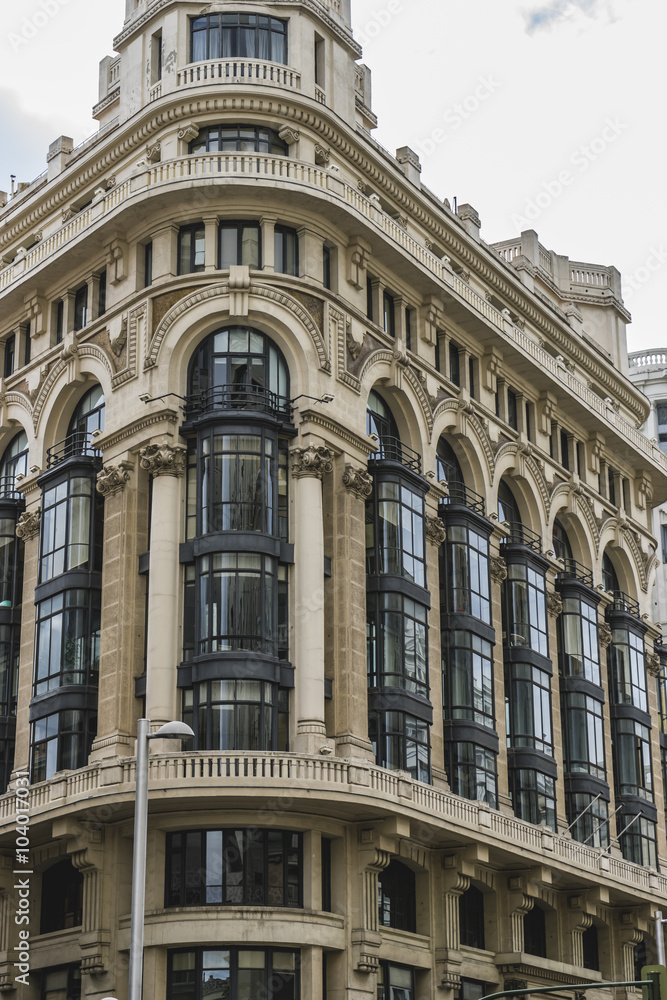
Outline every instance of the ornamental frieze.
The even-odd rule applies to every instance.
[[[333,468],[333,454],[330,449],[325,446],[309,446],[302,449],[295,449],[291,450],[292,460],[292,474],[294,478],[309,477],[323,478],[325,474],[332,472]]]
[[[343,484],[347,491],[351,493],[359,499],[365,501],[371,496],[373,488],[373,477],[364,469],[356,469],[352,465],[348,464],[342,477]]]
[[[154,477],[162,475],[167,475],[179,477],[184,475],[186,460],[186,449],[182,447],[176,447],[166,444],[151,444],[140,450],[140,462],[141,468],[147,470]]]
[[[16,536],[26,541],[30,540],[39,533],[40,528],[41,510],[36,510],[22,513],[18,520],[16,527]]]

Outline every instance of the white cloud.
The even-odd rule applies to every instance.
[[[526,29],[529,34],[546,29],[550,29],[560,24],[580,18],[582,14],[590,18],[595,17],[606,10],[610,10],[612,4],[603,4],[602,0],[552,0],[552,2],[523,11],[526,24]]]

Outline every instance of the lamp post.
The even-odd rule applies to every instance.
[[[137,739],[135,808],[134,841],[132,881],[132,893],[128,1000],[142,1000],[146,865],[147,824],[148,808],[148,741],[152,739],[179,739],[192,738],[195,734],[187,724],[180,722],[168,722],[155,733],[150,732],[150,720],[141,718],[138,722]]]

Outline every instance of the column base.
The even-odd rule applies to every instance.
[[[335,745],[333,740],[327,738],[325,733],[304,732],[300,732],[295,735],[293,748],[294,752],[318,756],[330,756],[334,754],[335,750]]]
[[[357,737],[350,734],[343,734],[335,738],[336,752],[337,756],[350,759],[361,759],[375,764],[375,754],[370,740]]]
[[[136,737],[121,733],[116,733],[94,740],[89,758],[91,762],[113,757],[127,757],[135,755],[135,747]]]

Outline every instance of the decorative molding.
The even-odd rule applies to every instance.
[[[316,142],[314,149],[315,161],[317,165],[324,166],[328,166],[330,161],[330,149]]]
[[[40,533],[41,509],[23,512],[19,518],[16,527],[16,536],[26,541],[30,540]]]
[[[436,516],[427,516],[425,520],[425,531],[427,538],[437,546],[440,546],[446,540],[447,534],[444,523],[440,517]]]
[[[563,610],[563,604],[562,600],[558,594],[554,592],[549,592],[547,595],[546,601],[548,613],[551,617],[555,618],[559,617]]]
[[[279,137],[289,146],[294,145],[300,141],[300,134],[299,130],[287,125],[285,125],[278,130]]]
[[[291,450],[292,462],[292,474],[293,478],[314,477],[322,480],[324,475],[333,471],[333,452],[326,446],[310,445],[304,448],[295,448]]]
[[[177,131],[177,139],[189,142],[197,138],[199,134],[199,127],[193,122],[189,122]]]
[[[492,557],[490,560],[490,572],[492,580],[498,584],[503,583],[507,578],[507,565],[503,557]]]
[[[102,468],[97,475],[97,491],[105,497],[112,496],[124,490],[130,479],[130,470],[132,467],[130,463],[121,462],[118,466],[109,465]]]
[[[154,477],[165,475],[180,477],[184,475],[186,460],[186,448],[178,446],[174,447],[168,444],[150,444],[141,449],[139,453],[141,468],[147,470]]]
[[[611,626],[606,622],[601,622],[598,627],[599,642],[601,647],[606,648],[612,643],[612,633]]]
[[[654,652],[648,652],[646,655],[646,664],[648,672],[654,677],[658,677],[660,673],[660,658],[658,654]]]
[[[348,464],[342,477],[342,482],[346,490],[364,502],[371,496],[373,489],[373,476],[364,469],[358,469],[350,464]]]

